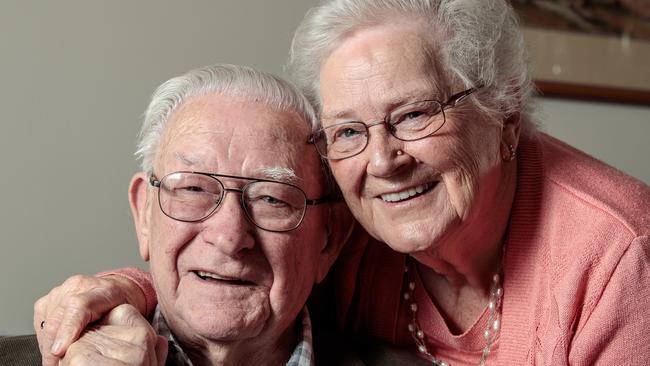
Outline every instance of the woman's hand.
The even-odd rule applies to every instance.
[[[99,323],[88,328],[77,341],[71,344],[59,365],[91,365],[95,366],[106,365],[138,365],[155,366],[164,365],[168,349],[168,344],[165,338],[157,335],[152,327],[134,306],[124,304],[117,307],[110,311]]]
[[[66,352],[70,344],[76,340],[89,323],[99,320],[106,313],[117,306],[125,303],[133,305],[141,314],[145,312],[146,305],[143,293],[138,286],[125,277],[112,275],[103,277],[77,275],[69,278],[61,285],[55,288],[43,297],[37,300],[34,306],[34,316],[33,323],[37,336],[44,366],[57,366],[59,360]]]

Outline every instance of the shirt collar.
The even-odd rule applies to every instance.
[[[289,359],[285,366],[314,366],[314,358],[312,332],[312,328],[309,313],[305,306],[298,318],[302,326],[301,337]],[[178,342],[169,328],[163,316],[159,306],[157,306],[153,318],[152,325],[158,334],[166,338],[169,344],[167,360],[166,365],[189,366],[193,366],[193,364]]]

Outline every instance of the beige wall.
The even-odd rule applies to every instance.
[[[650,145],[647,141],[650,137],[650,106],[616,104],[572,101],[557,99],[541,99],[538,117],[543,122],[542,129],[551,134],[643,181],[650,185]]]
[[[58,2],[4,0],[0,4],[0,168],[0,334],[31,333],[32,303],[70,274],[95,272],[121,266],[141,266],[126,198],[127,181],[137,168],[132,155],[142,112],[154,87],[167,78],[201,65],[226,62],[244,64],[279,73],[286,56],[291,34],[304,13],[317,0],[197,1],[189,3],[150,0],[128,1],[73,0]],[[650,152],[643,138],[650,135],[650,109],[553,101],[543,101],[544,112],[553,122],[547,128],[649,183],[650,176],[647,160]]]

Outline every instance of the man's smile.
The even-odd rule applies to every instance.
[[[197,270],[198,271],[192,271],[196,276],[205,281],[218,282],[225,284],[231,285],[242,286],[254,286],[255,284],[253,282],[234,277],[224,276],[209,272]]]

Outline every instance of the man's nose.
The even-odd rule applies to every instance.
[[[202,239],[213,245],[228,255],[235,255],[244,250],[253,248],[255,244],[255,240],[253,234],[254,226],[248,219],[241,203],[241,194],[239,190],[234,189],[232,190],[227,190],[216,212],[204,221],[205,228],[202,231]]]

